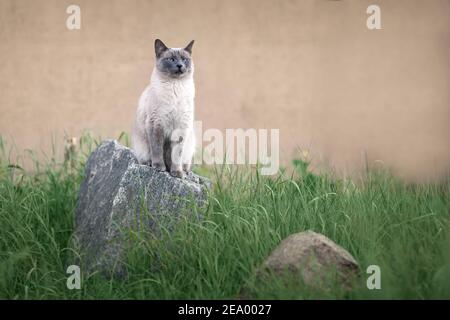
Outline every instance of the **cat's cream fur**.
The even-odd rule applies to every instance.
[[[195,147],[195,137],[193,128],[194,114],[194,105],[195,89],[193,75],[193,64],[191,60],[189,72],[180,77],[174,77],[161,71],[155,66],[153,70],[150,83],[140,97],[132,137],[132,147],[140,163],[148,164],[162,171],[169,170],[172,175],[182,178],[185,172],[190,170]],[[172,53],[177,50],[185,50],[178,48],[170,48]]]

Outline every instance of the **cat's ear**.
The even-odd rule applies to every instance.
[[[160,39],[156,39],[155,42],[155,53],[157,58],[159,58],[163,52],[164,53],[167,49],[168,51],[168,48]]]
[[[190,53],[188,54],[192,54],[192,47],[194,43],[194,40],[193,40],[183,49],[188,52]]]

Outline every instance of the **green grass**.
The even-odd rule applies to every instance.
[[[83,166],[87,155],[96,143],[85,137],[81,142],[81,151],[73,156],[72,160],[61,164],[49,159],[44,163],[36,163],[32,173],[25,172],[17,163],[9,160],[9,151],[0,139],[0,299],[238,299],[244,291],[248,298],[299,299],[323,298],[354,299],[450,299],[449,228],[449,185],[407,185],[382,172],[372,172],[360,183],[314,175],[308,172],[308,163],[298,160],[293,163],[297,171],[291,175],[286,171],[275,177],[259,176],[256,170],[249,168],[218,167],[211,169],[200,168],[203,174],[209,174],[214,182],[214,188],[210,195],[210,205],[203,222],[183,219],[171,233],[165,233],[158,239],[147,235],[137,235],[125,262],[129,276],[126,280],[107,280],[97,273],[83,274],[82,290],[68,290],[66,286],[66,269],[77,249],[71,245],[74,225],[74,210],[78,188],[83,176]],[[291,234],[306,230],[320,232],[348,250],[360,263],[361,275],[351,291],[334,290],[321,292],[303,288],[290,281],[290,286],[275,279],[260,281],[254,276],[255,270],[282,239]],[[366,268],[371,264],[380,265],[382,290],[368,290],[366,286]]]

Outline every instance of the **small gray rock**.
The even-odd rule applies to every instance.
[[[139,164],[133,152],[114,140],[105,140],[91,154],[86,164],[85,177],[80,187],[75,214],[75,235],[79,248],[83,255],[83,268],[90,271],[97,270],[109,276],[124,276],[124,270],[121,261],[124,249],[125,234],[130,228],[134,230],[142,228],[153,233],[157,234],[160,226],[170,229],[172,223],[182,216],[195,214],[196,218],[201,218],[201,212],[207,205],[207,192],[210,187],[210,181],[206,178],[190,173],[184,179],[174,178],[167,172],[160,172],[149,166]]]
[[[337,280],[346,287],[350,284],[350,280],[358,274],[358,264],[351,254],[328,238],[321,234],[316,233],[312,231],[307,231],[291,235],[282,241],[280,245],[274,250],[266,260],[258,271],[259,274],[269,271],[277,275],[281,275],[286,272],[300,276],[302,284],[316,288],[326,288],[331,285],[330,280]]]

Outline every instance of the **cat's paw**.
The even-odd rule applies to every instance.
[[[173,177],[178,177],[176,178],[184,179],[185,177],[185,173],[181,170],[171,170],[170,173]]]
[[[156,162],[152,164],[152,167],[159,171],[163,171],[162,172],[166,171],[166,167],[164,163],[160,163]]]

